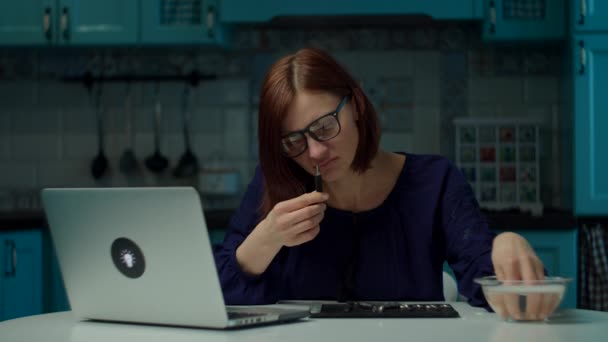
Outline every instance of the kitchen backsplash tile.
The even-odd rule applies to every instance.
[[[34,188],[37,183],[37,167],[36,163],[30,162],[26,163],[14,161],[9,162],[11,163],[4,163],[0,164],[0,181],[0,187],[6,189]]]
[[[441,52],[437,50],[418,50],[409,52],[412,56],[412,61],[413,77],[418,80],[426,79],[431,80],[438,80],[440,76],[439,69],[439,65],[441,54]]]
[[[220,134],[224,128],[225,117],[223,112],[225,111],[221,105],[216,107],[199,105],[195,106],[192,106],[190,112],[190,132],[203,133]],[[243,114],[247,114],[245,110]]]
[[[84,134],[85,132],[79,134],[73,133],[63,134],[61,138],[62,160],[69,161],[76,161],[81,160],[84,164],[88,159],[92,160],[96,153],[98,148],[96,135],[90,134]]]
[[[43,171],[38,173],[37,183],[50,187],[93,187],[97,185],[95,181],[91,176],[90,169],[90,163],[84,163],[79,159],[74,159],[70,160],[40,163],[40,167]],[[91,157],[91,161],[92,159],[90,151],[87,157]]]
[[[529,78],[525,78],[523,86],[524,88],[524,99],[525,103],[530,105],[541,104],[547,105],[556,104],[559,102],[559,78],[556,76],[538,76],[540,77]]]
[[[11,130],[11,123],[10,125],[11,119],[11,111],[15,109],[14,108],[4,107],[5,108],[0,108],[0,137],[3,137],[8,136]]]
[[[412,134],[406,133],[402,133],[384,132],[381,137],[380,146],[384,149],[392,151],[406,151],[404,152],[412,151],[413,142],[413,138]]]
[[[510,104],[512,105],[524,103],[524,81],[522,77],[514,76],[504,76],[506,77],[486,78],[471,78],[469,81],[469,101],[472,103],[487,103]]]
[[[161,152],[170,159],[171,168],[161,176],[150,173],[144,166],[144,159],[154,152],[153,122],[156,83],[134,83],[128,88],[124,83],[106,83],[101,90],[105,150],[112,166],[106,178],[95,182],[90,175],[90,164],[97,152],[97,129],[94,102],[96,87],[91,93],[78,83],[64,83],[61,78],[80,75],[87,71],[108,76],[124,73],[167,74],[186,74],[194,70],[218,77],[214,80],[204,80],[189,92],[190,131],[193,150],[203,166],[216,165],[240,170],[243,187],[252,176],[257,157],[257,108],[260,86],[266,70],[279,56],[305,46],[316,46],[330,50],[357,78],[378,110],[385,133],[380,143],[384,148],[419,153],[441,153],[453,158],[453,118],[464,116],[510,117],[531,116],[543,119],[541,164],[544,194],[549,197],[560,197],[550,191],[556,176],[555,165],[561,154],[554,155],[555,133],[564,131],[554,111],[561,111],[562,78],[561,69],[566,53],[557,47],[493,46],[480,42],[478,25],[463,23],[438,23],[422,26],[362,29],[298,29],[240,28],[234,33],[235,43],[229,51],[188,48],[144,48],[4,49],[0,54],[0,188],[39,188],[47,186],[98,186],[195,184],[195,180],[176,180],[169,174],[184,151],[181,110],[184,85],[177,82],[160,84],[159,99],[162,105]],[[125,148],[131,146],[127,128],[129,124],[140,169],[137,174],[128,176],[120,172],[118,161]],[[129,88],[132,104],[132,120],[127,122],[125,96]],[[224,199],[218,206],[234,204],[234,199]]]
[[[10,159],[10,153],[11,143],[10,138],[8,135],[4,135],[0,134],[0,163],[3,162],[8,162]]]
[[[61,156],[61,136],[57,134],[35,134],[30,133],[26,134],[13,135],[11,138],[11,160],[17,162],[31,162],[35,163],[39,161],[52,160],[59,160]]]
[[[37,106],[38,102],[38,83],[30,80],[0,80],[0,103],[2,107],[13,106],[21,107],[32,106]]]
[[[27,134],[50,134],[59,135],[60,131],[60,111],[54,108],[49,110],[41,111],[35,108],[30,107],[28,108],[20,109],[14,108],[10,130],[14,135]]]

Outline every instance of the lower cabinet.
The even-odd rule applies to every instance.
[[[0,321],[26,316],[43,313],[42,248],[42,235],[40,230],[36,229],[17,231],[0,231]]]
[[[225,233],[225,229],[211,229],[210,228],[209,233],[210,242],[215,246],[222,244],[224,237]]]
[[[45,312],[51,312],[66,311],[70,310],[68,299],[64,285],[60,267],[53,247],[49,245],[45,252],[45,259],[47,263],[46,267],[47,271],[46,276],[47,292],[45,293],[46,297],[46,305]]]

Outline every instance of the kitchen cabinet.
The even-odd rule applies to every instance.
[[[368,1],[336,0],[332,1],[318,0],[299,1],[265,0],[252,1],[248,0],[222,0],[220,3],[221,21],[228,23],[244,23],[267,22],[278,16],[369,16],[396,15],[415,15],[419,14],[428,15],[436,19],[471,19],[475,17],[477,0],[441,0],[419,1],[404,1],[384,0]]]
[[[570,19],[572,29],[577,32],[600,31],[608,31],[608,3],[604,0],[570,0],[571,10],[570,9],[571,17],[571,21]]]
[[[560,40],[566,38],[566,0],[484,0],[484,15],[482,31],[482,36],[485,41],[493,41]]]
[[[52,8],[50,0],[24,0],[20,1],[4,1],[0,2],[0,44],[29,45],[44,44],[50,42],[52,37]]]
[[[45,301],[44,312],[54,312],[70,310],[70,307],[57,257],[55,252],[50,234],[47,229],[43,235],[43,260],[45,292],[44,291]]]
[[[225,42],[228,31],[218,22],[219,10],[219,0],[188,0],[184,1],[170,0],[147,0],[142,2],[141,31],[141,42],[145,44],[220,44]]]
[[[572,42],[573,50],[574,106],[574,147],[575,159],[574,168],[575,214],[581,216],[598,216],[608,214],[608,154],[605,148],[608,144],[608,136],[606,132],[608,125],[608,98],[603,93],[608,86],[608,34],[591,34],[587,35],[575,35]]]
[[[138,38],[139,18],[139,0],[23,0],[21,1],[5,1],[0,4],[0,45],[79,45],[102,44],[123,44],[136,43]]]
[[[0,231],[0,263],[1,267],[0,280],[0,320],[4,320],[43,313],[42,264],[42,238],[39,230],[25,230],[23,231]]]

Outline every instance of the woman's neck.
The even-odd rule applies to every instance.
[[[380,204],[377,198],[384,189],[378,188],[379,180],[383,179],[386,174],[391,172],[391,166],[393,162],[393,154],[380,150],[372,161],[370,168],[362,173],[356,173],[351,170],[340,179],[326,185],[326,191],[331,195],[327,205],[335,208],[355,212],[365,211],[372,209]]]

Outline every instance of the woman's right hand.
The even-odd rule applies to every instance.
[[[258,224],[237,249],[236,254],[237,261],[244,272],[253,275],[258,275],[264,272],[283,246],[296,246],[312,240],[316,237],[320,230],[319,225],[324,216],[326,206],[325,202],[329,197],[328,193],[311,192],[292,199],[277,203],[264,219]]]
[[[278,247],[286,246],[289,247],[296,246],[310,241],[316,237],[320,230],[319,225],[323,218],[326,207],[325,203],[330,196],[326,193],[316,191],[301,195],[295,198],[277,203],[262,222],[260,228],[270,243]]]

